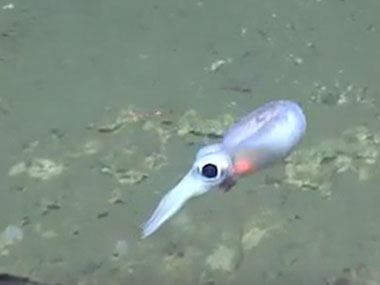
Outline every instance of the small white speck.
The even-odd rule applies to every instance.
[[[206,67],[205,70],[207,71],[211,71],[213,72],[218,70],[224,65],[227,63],[231,63],[232,61],[232,59],[228,59],[224,60],[225,59],[219,59],[221,60],[217,60],[210,65],[210,67]]]
[[[270,16],[274,19],[278,18],[277,17],[277,14],[274,13]]]
[[[294,62],[298,65],[302,64],[303,63],[303,59],[299,57],[295,58],[294,57]]]
[[[297,57],[293,54],[290,54],[289,57],[296,65],[301,65],[303,63],[303,59],[301,57]]]
[[[16,8],[15,7],[13,3],[8,3],[10,4],[6,4],[2,6],[3,11],[4,10],[8,10]]]

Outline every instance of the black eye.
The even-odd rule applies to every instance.
[[[213,164],[207,164],[202,167],[201,172],[204,177],[211,178],[215,178],[217,176],[218,172],[218,168]]]

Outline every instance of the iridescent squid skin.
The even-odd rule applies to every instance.
[[[154,232],[166,221],[181,209],[187,200],[193,197],[199,196],[218,186],[228,191],[236,182],[237,178],[249,173],[253,173],[286,157],[300,141],[306,131],[306,118],[299,104],[288,100],[280,100],[267,103],[251,112],[239,120],[229,129],[225,133],[221,142],[203,147],[198,152],[192,167],[182,180],[163,197],[153,214],[142,226],[142,238],[146,238]]]

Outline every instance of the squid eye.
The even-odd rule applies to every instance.
[[[211,185],[217,185],[221,183],[225,179],[229,172],[228,172],[231,166],[231,162],[230,157],[225,153],[220,151],[216,153],[205,154],[204,156],[198,157],[193,166],[195,172],[202,181]]]
[[[201,168],[201,173],[204,177],[209,178],[216,178],[218,175],[218,169],[216,165],[214,164],[209,163],[205,165]]]

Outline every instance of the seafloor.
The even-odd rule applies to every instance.
[[[50,0],[18,1],[0,0],[0,284],[151,284],[212,285],[235,284],[278,285],[380,285],[380,156],[380,62],[380,2],[375,0],[296,0],[286,1],[266,0],[206,1]],[[281,98],[296,100],[303,106],[308,120],[306,136],[295,152],[282,163],[243,179],[227,194],[217,191],[188,203],[182,211],[148,239],[141,240],[139,226],[149,215],[162,195],[187,172],[199,147],[217,140],[234,120],[264,102]]]

